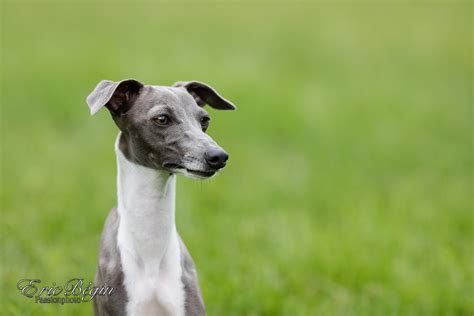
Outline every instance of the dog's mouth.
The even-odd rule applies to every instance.
[[[193,175],[203,178],[208,178],[213,176],[213,175],[217,172],[213,171],[197,170],[185,169],[187,172]]]
[[[211,170],[196,170],[187,168],[184,166],[179,164],[171,163],[166,163],[162,166],[166,169],[172,172],[184,173],[185,174],[187,173],[198,178],[208,178],[213,176],[216,172],[217,171]]]

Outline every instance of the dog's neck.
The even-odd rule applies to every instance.
[[[159,264],[168,249],[169,245],[177,235],[175,221],[175,196],[176,176],[167,172],[144,167],[129,161],[123,154],[118,146],[120,135],[119,133],[115,148],[118,167],[117,187],[118,193],[118,210],[120,218],[118,237],[118,242],[122,251],[126,251],[137,263],[145,264]]]

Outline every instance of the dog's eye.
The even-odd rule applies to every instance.
[[[200,119],[200,123],[203,131],[206,131],[209,126],[209,124],[210,118],[206,116],[205,116]]]
[[[170,123],[170,119],[169,116],[165,115],[160,115],[155,117],[154,116],[153,120],[155,123],[161,126],[165,126],[169,124]]]

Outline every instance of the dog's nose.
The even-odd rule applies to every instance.
[[[224,167],[229,157],[227,153],[223,150],[218,148],[210,148],[205,154],[205,159],[208,165],[213,168],[215,169],[219,169]]]

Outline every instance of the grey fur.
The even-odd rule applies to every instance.
[[[216,91],[210,86],[198,81],[191,81],[187,82],[178,82],[173,85],[173,87],[184,87],[194,98],[196,102],[199,106],[204,106],[206,103],[217,109],[224,110],[232,110],[236,109],[235,105],[223,97],[219,95],[217,91]]]
[[[100,82],[92,93],[88,96],[87,101],[93,115],[104,106],[110,110],[113,119],[121,131],[120,148],[128,160],[147,167],[157,169],[164,169],[173,172],[182,167],[185,154],[199,158],[204,166],[204,153],[212,147],[222,149],[209,137],[201,131],[200,118],[210,115],[202,108],[204,99],[211,106],[218,109],[235,109],[234,105],[219,95],[212,87],[196,81],[180,82],[173,87],[144,85],[133,78],[116,82],[105,80]],[[175,119],[176,123],[166,129],[157,127],[153,121],[153,117],[164,113]]]
[[[181,266],[183,273],[181,279],[183,283],[184,287],[185,295],[185,310],[186,316],[196,316],[205,315],[205,308],[200,289],[196,271],[194,263],[184,243],[180,237],[179,237],[181,253]]]
[[[123,274],[119,249],[117,245],[117,235],[120,219],[117,209],[113,208],[110,212],[106,220],[100,241],[99,252],[99,263],[95,278],[95,285],[100,286],[107,285],[115,289],[112,295],[108,296],[96,296],[94,299],[94,311],[95,315],[106,316],[125,316],[125,307],[128,300],[126,291],[123,282],[124,277]]]
[[[105,80],[101,81],[87,99],[91,114],[96,113],[105,106],[110,112],[114,121],[120,130],[119,149],[129,161],[149,168],[165,170],[171,173],[183,173],[189,175],[196,175],[201,178],[209,177],[225,166],[227,155],[206,133],[201,119],[209,115],[202,107],[207,104],[214,108],[224,110],[234,110],[235,106],[216,92],[212,87],[198,81],[180,82],[171,87],[145,85],[133,78],[116,82]],[[99,254],[99,262],[95,280],[96,285],[106,285],[116,289],[112,296],[96,296],[94,303],[94,311],[97,316],[125,316],[128,298],[124,282],[124,274],[122,268],[120,251],[117,244],[117,234],[120,221],[118,211],[114,207],[107,218],[101,238]],[[198,316],[205,315],[205,309],[193,261],[181,238],[179,237],[181,254],[182,280],[185,293],[185,312],[187,316]],[[217,165],[209,160],[209,154],[218,152],[226,157]],[[163,127],[156,122],[156,118],[163,115],[168,116],[173,123]],[[198,166],[200,170],[190,169],[186,166]]]
[[[126,316],[125,309],[128,298],[123,282],[123,274],[119,249],[117,245],[117,235],[120,219],[117,209],[113,208],[110,212],[106,220],[100,242],[99,253],[99,263],[95,279],[95,285],[106,285],[115,289],[112,295],[108,296],[96,296],[94,300],[94,314],[102,316]],[[193,260],[180,236],[179,237],[181,256],[182,280],[185,293],[185,312],[186,316],[198,316],[205,315],[205,309],[195,267]]]

